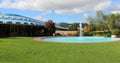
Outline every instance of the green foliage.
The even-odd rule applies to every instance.
[[[74,23],[70,24],[66,23],[59,23],[60,26],[64,27],[69,28],[69,30],[73,31],[77,31],[79,27],[79,23]]]
[[[92,32],[92,35],[95,36],[103,36],[110,37],[110,33],[108,32]]]
[[[96,11],[96,16],[94,17],[89,16],[87,19],[92,27],[94,29],[91,31],[102,31],[106,32],[107,31],[110,35],[111,31],[112,30],[116,29],[116,28],[120,29],[120,14],[111,14],[105,15],[102,11],[98,11],[97,13]],[[113,31],[113,32],[114,32],[115,31]]]
[[[114,29],[113,31],[112,29],[112,34],[115,35],[119,35],[120,34],[120,30],[118,29]]]
[[[40,34],[43,29],[44,31],[44,26],[28,25],[23,25],[9,24],[0,24],[0,37],[9,37],[22,36],[41,36],[46,35],[44,33]]]
[[[78,44],[68,43],[57,43],[41,42],[32,40],[32,38],[28,37],[12,37],[10,38],[0,38],[0,63],[119,63],[120,57],[120,42],[106,43],[94,43],[86,44],[80,43],[81,44],[76,43]]]
[[[84,32],[84,34],[83,32],[84,36],[92,36],[92,32]]]
[[[73,31],[77,31],[79,27],[79,23],[74,23],[69,25],[69,29]]]
[[[96,15],[95,17],[90,17],[90,15],[87,19],[92,27],[94,28],[94,31],[103,31],[107,29],[108,30],[107,18],[106,14],[105,16],[104,13],[102,11],[98,11],[97,10]]]

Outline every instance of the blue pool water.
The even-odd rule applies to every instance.
[[[116,38],[106,37],[49,37],[47,38],[43,38],[43,40],[47,41],[58,42],[62,42],[75,43],[87,43],[100,42],[109,42],[116,41],[120,40],[120,38]]]

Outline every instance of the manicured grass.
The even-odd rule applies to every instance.
[[[30,37],[12,37],[10,38],[0,38],[0,63],[120,63],[120,44],[119,42],[107,43],[98,43],[94,44],[96,43],[88,44],[80,44],[64,43],[48,43],[31,40],[33,39]]]

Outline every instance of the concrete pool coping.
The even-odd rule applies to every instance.
[[[54,37],[52,36],[47,37],[49,36],[45,37],[37,37],[33,38],[33,40],[38,41],[46,42],[51,43],[73,43],[76,44],[73,42],[55,42],[43,40],[45,38]],[[115,40],[115,41],[103,42],[91,42],[91,44],[95,43],[109,43],[120,42],[120,40]],[[83,43],[85,42],[80,42],[82,43],[79,43],[80,44],[84,43],[85,44],[90,44],[89,42]],[[78,45],[78,41],[77,43]]]

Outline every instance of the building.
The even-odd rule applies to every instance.
[[[44,30],[45,32],[45,28],[44,25],[45,27],[45,22],[31,18],[19,15],[13,14],[0,14],[0,35],[1,37],[12,36],[44,36],[45,35]],[[56,28],[61,28],[66,29],[62,27],[56,25]]]

